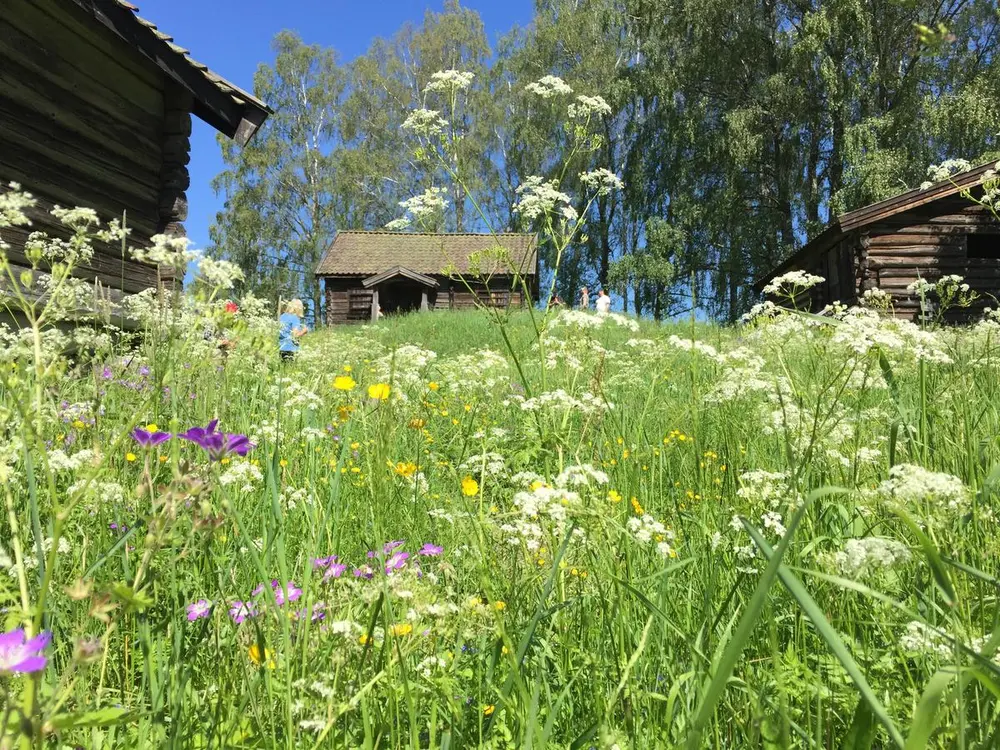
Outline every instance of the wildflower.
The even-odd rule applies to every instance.
[[[385,573],[390,576],[393,572],[401,570],[406,565],[406,561],[409,557],[409,553],[400,551],[392,554],[385,563]]]
[[[137,456],[133,453],[132,452],[128,452],[125,457],[127,462],[133,462],[137,460]]]
[[[422,548],[418,552],[418,554],[424,556],[440,556],[443,552],[443,547],[435,545],[431,543],[425,543]]]
[[[425,87],[424,92],[430,92],[434,91],[441,92],[448,92],[459,89],[467,89],[471,84],[475,74],[471,72],[465,72],[452,69],[439,71],[432,74],[430,83]]]
[[[636,515],[640,516],[644,515],[644,510],[636,497],[631,497],[631,504]]]
[[[345,391],[350,391],[356,387],[356,381],[349,375],[340,375],[335,378],[333,382],[333,387],[338,390]]]
[[[613,489],[608,492],[608,498],[611,502],[615,503],[619,503],[623,499],[620,493]]]
[[[322,581],[326,582],[334,578],[340,578],[347,569],[347,565],[342,563],[334,562],[336,563],[331,563],[324,573]]]
[[[286,587],[283,588],[277,580],[273,580],[271,584],[275,597],[276,602],[278,606],[282,606],[287,602],[295,602],[302,596],[302,590],[296,587],[293,581],[289,581]]]
[[[34,638],[28,639],[23,629],[19,628],[6,633],[0,634],[0,676],[15,673],[32,673],[41,671],[46,667],[47,659],[42,653],[51,640],[51,633],[43,632]]]
[[[397,462],[393,468],[394,472],[398,475],[407,478],[411,477],[414,475],[418,468],[416,464],[412,462]]]
[[[272,670],[276,668],[276,663],[274,653],[271,649],[263,649],[263,654],[259,645],[255,643],[248,648],[248,657],[255,666],[261,666],[263,661],[267,668]]]
[[[423,429],[426,424],[425,419],[415,418],[408,423],[408,427],[412,429],[419,430]]]
[[[390,634],[394,636],[405,636],[411,634],[413,630],[412,624],[408,623],[402,623],[391,626]]]
[[[433,391],[438,391],[440,387],[438,383],[433,381],[432,381],[428,383],[428,388]]]
[[[537,81],[529,83],[525,86],[525,90],[538,96],[544,99],[548,99],[558,95],[568,95],[572,93],[572,88],[559,77],[551,75],[546,75]]]
[[[240,310],[237,304],[231,301],[227,301],[224,306],[224,311],[229,314],[235,314]]]
[[[461,483],[461,489],[464,496],[471,497],[477,495],[479,491],[479,485],[477,481],[470,476],[466,476]]]
[[[207,618],[211,614],[212,604],[209,600],[201,599],[187,605],[187,618],[189,622],[193,622],[199,619]]]
[[[89,663],[94,661],[98,658],[103,647],[101,642],[98,638],[90,637],[85,637],[77,640],[74,649],[73,657],[76,662],[81,663]]]
[[[506,604],[503,600],[499,600],[494,603],[494,608],[498,611],[502,611],[506,609]]]
[[[145,429],[139,428],[135,428],[131,434],[134,440],[141,446],[145,448],[149,448],[154,447],[170,439],[171,435],[170,433],[158,431],[156,424],[148,424]]]
[[[387,384],[379,383],[369,386],[368,393],[369,398],[376,400],[384,400],[388,399],[391,392],[391,387]]]
[[[244,456],[256,446],[245,435],[234,433],[223,433],[216,430],[218,419],[210,421],[206,428],[197,427],[191,428],[185,432],[178,434],[178,437],[196,444],[205,450],[213,461],[220,461],[231,453]]]
[[[484,706],[483,711],[484,716],[490,716],[494,713],[495,709],[495,705],[491,704]]]
[[[237,600],[230,605],[229,614],[236,625],[242,624],[246,619],[255,617],[258,613],[255,603]]]

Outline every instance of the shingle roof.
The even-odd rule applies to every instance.
[[[172,37],[138,14],[139,8],[127,0],[74,0],[101,23],[137,49],[191,93],[195,101],[194,114],[244,146],[273,111],[266,103],[224,78],[191,57],[187,49],[175,43]]]
[[[500,247],[507,251],[512,264],[521,274],[532,275],[537,274],[537,252],[535,235],[523,233],[509,233],[496,235],[467,233],[410,233],[383,231],[343,231],[338,233],[315,271],[318,276],[375,274],[395,266],[402,266],[421,274],[441,274],[453,267],[459,273],[509,273],[514,269],[501,267],[498,261],[482,259],[477,270],[470,265],[470,255]]]

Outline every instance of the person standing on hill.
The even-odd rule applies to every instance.
[[[301,299],[292,299],[285,306],[285,310],[279,319],[279,352],[282,360],[290,360],[294,358],[299,348],[298,339],[308,331],[302,320],[304,316],[304,307]]]
[[[581,288],[580,301],[580,308],[585,310],[589,309],[589,289],[585,286]]]
[[[611,299],[606,293],[604,289],[599,289],[598,296],[596,302],[596,308],[599,315],[607,315],[610,311],[611,303]]]

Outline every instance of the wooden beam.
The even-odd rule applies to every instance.
[[[420,311],[429,311],[428,295],[426,287],[421,289],[421,302]]]
[[[377,286],[372,293],[371,322],[377,322],[378,318],[379,304],[379,292]]]

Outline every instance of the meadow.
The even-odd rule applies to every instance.
[[[921,327],[869,309],[840,310],[821,318],[766,307],[738,328],[686,322],[666,324],[574,311],[432,312],[308,334],[294,363],[278,361],[272,313],[252,297],[234,304],[202,287],[201,297],[140,295],[129,304],[141,330],[110,337],[104,327],[59,329],[61,295],[54,292],[25,329],[3,333],[0,462],[3,484],[0,670],[2,747],[377,747],[778,748],[995,747],[1000,736],[996,486],[1000,322],[994,317],[964,328]]]

